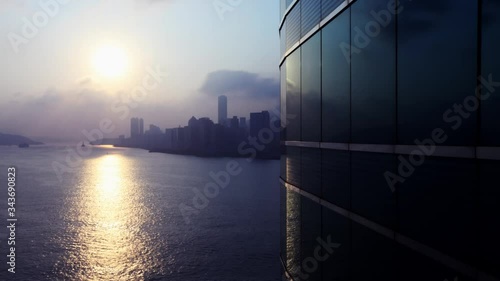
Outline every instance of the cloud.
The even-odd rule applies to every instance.
[[[196,94],[173,101],[166,99],[154,99],[153,95],[131,109],[125,120],[120,119],[121,113],[113,112],[112,107],[117,101],[124,102],[123,95],[129,92],[118,92],[112,93],[108,90],[101,90],[95,87],[98,82],[89,77],[83,77],[75,81],[74,87],[66,89],[52,87],[38,93],[24,93],[16,92],[6,95],[5,99],[0,103],[0,130],[5,133],[17,134],[34,137],[48,137],[52,139],[59,138],[80,140],[83,136],[82,130],[89,131],[98,128],[101,121],[105,118],[110,119],[116,126],[116,130],[107,137],[115,137],[121,134],[129,135],[129,118],[137,116],[144,118],[146,124],[154,124],[163,128],[167,128],[187,125],[188,119],[193,115],[198,117],[207,116],[216,121],[217,115],[217,95],[224,94],[229,97],[228,112],[230,116],[236,115],[249,118],[249,112],[259,112],[263,110],[269,110],[279,105],[279,80],[261,77],[257,74],[243,71],[220,70],[208,74],[200,90]]]
[[[213,96],[225,95],[232,96],[246,97],[254,99],[269,99],[267,98],[275,99],[279,98],[280,88],[280,82],[274,79],[261,77],[257,74],[244,71],[220,70],[208,74],[205,81],[200,90],[204,93]]]
[[[50,88],[40,94],[36,95],[12,95],[9,101],[0,105],[0,128],[4,131],[22,135],[37,136],[71,137],[81,135],[81,130],[85,129],[89,130],[98,127],[100,119],[105,118],[116,119],[114,114],[110,111],[110,105],[113,100],[113,96],[93,89],[75,90],[62,90],[55,88]]]
[[[91,77],[89,76],[85,77],[83,77],[77,80],[76,83],[82,86],[92,84],[93,81]]]
[[[57,104],[62,101],[63,98],[59,92],[54,88],[50,88],[40,97],[34,98],[32,102],[37,105],[42,106],[49,106]]]

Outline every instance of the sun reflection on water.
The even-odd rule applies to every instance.
[[[87,160],[84,165],[78,189],[72,200],[70,211],[65,218],[68,222],[69,233],[73,234],[69,239],[68,254],[60,264],[59,273],[65,277],[74,280],[143,280],[145,273],[154,267],[158,268],[155,249],[155,245],[148,245],[149,239],[144,228],[148,220],[148,210],[142,199],[143,192],[134,173],[134,168],[131,162],[124,156],[116,154],[110,154],[94,159]]]

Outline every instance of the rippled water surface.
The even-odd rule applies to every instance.
[[[0,177],[4,192],[0,191],[0,217],[6,226],[0,228],[0,251],[1,255],[0,280],[279,280],[279,161],[267,161],[223,158],[217,159],[150,153],[144,150],[107,147],[92,147],[92,154],[80,162],[70,157],[64,147],[43,146],[24,149],[13,147],[0,147]],[[10,165],[16,168],[16,274],[7,273],[7,201],[7,169]],[[211,198],[193,200],[197,190],[203,191],[204,186],[213,181],[209,172],[225,171],[230,161],[236,161],[242,173],[229,177],[229,184],[217,192],[212,190]],[[55,160],[65,165],[69,159],[76,167],[73,171],[63,173],[60,180],[52,167]],[[185,217],[180,210],[180,203],[185,205]],[[197,204],[202,209],[196,209],[193,204]]]

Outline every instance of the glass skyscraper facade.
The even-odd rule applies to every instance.
[[[280,252],[283,276],[289,280],[450,280],[500,280],[500,179],[500,82],[500,0],[281,0],[281,107],[283,131],[280,184],[281,198],[281,239]]]

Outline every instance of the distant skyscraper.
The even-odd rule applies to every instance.
[[[250,135],[253,136],[257,136],[260,130],[271,127],[270,126],[270,116],[268,111],[263,111],[259,113],[251,113],[250,116]]]
[[[234,129],[237,129],[239,126],[239,120],[237,116],[233,116],[233,117],[230,122],[230,127]]]
[[[158,135],[162,134],[162,130],[157,126],[153,124],[150,124],[149,131],[147,132],[151,135]]]
[[[139,134],[140,129],[139,128],[139,119],[137,118],[132,118],[131,121],[131,128],[130,126],[131,136],[132,138],[138,136]]]
[[[218,97],[218,124],[226,125],[227,115],[227,97],[223,95],[222,95]]]
[[[144,135],[144,122],[143,118],[140,118],[139,121],[139,133],[140,135]]]
[[[244,117],[240,117],[240,125],[238,125],[242,128],[246,128],[247,126],[246,122],[246,118]]]
[[[191,127],[195,127],[197,123],[198,120],[193,116],[192,116],[188,122],[188,126]]]

